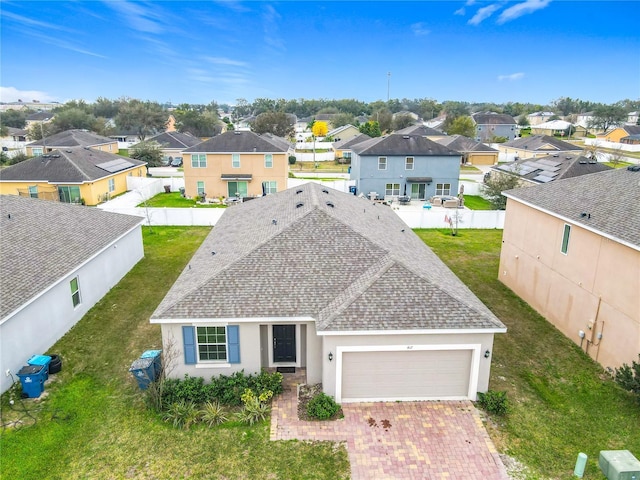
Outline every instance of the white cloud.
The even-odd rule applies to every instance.
[[[207,62],[218,65],[223,65],[243,67],[248,65],[246,62],[235,60],[223,57],[203,57]]]
[[[522,79],[526,75],[522,72],[518,72],[513,74],[505,75],[500,75],[496,78],[500,81],[513,81]]]
[[[500,9],[500,4],[492,4],[485,7],[479,9],[476,13],[468,22],[469,24],[474,25],[478,25],[483,21],[488,18],[496,11]]]
[[[33,27],[42,29],[65,31],[71,32],[71,30],[52,23],[45,22],[26,17],[9,12],[5,10],[2,13],[3,20],[8,18],[29,27]]]
[[[546,7],[551,3],[551,0],[526,0],[525,2],[517,4],[504,10],[498,18],[497,23],[502,24],[520,17],[524,15],[529,14]]]
[[[462,7],[460,8],[454,12],[454,15],[458,15],[463,16],[466,14],[466,11],[464,7]]]
[[[17,102],[19,99],[25,102],[30,102],[33,100],[37,100],[41,102],[50,102],[55,101],[58,99],[45,92],[34,90],[20,90],[14,87],[4,87],[0,86],[0,101],[5,102]]]
[[[118,12],[129,25],[135,30],[146,33],[159,34],[164,33],[166,29],[162,21],[163,15],[159,10],[157,4],[147,6],[143,3],[139,2],[119,1],[106,1],[105,4]]]
[[[276,11],[274,7],[270,5],[266,5],[262,16],[263,20],[264,34],[265,34],[264,39],[265,44],[277,50],[281,51],[285,49],[285,45],[283,40],[278,33],[279,27],[278,22],[281,18],[281,15]]]
[[[427,25],[423,22],[418,22],[411,25],[411,29],[416,36],[422,36],[427,35],[431,32],[430,31],[427,27]]]

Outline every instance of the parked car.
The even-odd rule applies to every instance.
[[[161,165],[165,167],[170,166],[173,159],[172,157],[163,157],[160,163]]]
[[[183,161],[182,157],[176,157],[171,161],[170,165],[173,167],[180,167],[183,165]]]

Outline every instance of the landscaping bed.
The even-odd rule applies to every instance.
[[[308,385],[304,384],[299,386],[298,391],[298,406],[297,411],[299,420],[308,421],[319,421],[319,419],[311,416],[308,412],[307,407],[309,403],[313,398],[322,393],[322,385],[320,384]],[[337,412],[326,420],[331,421],[339,419],[344,417],[341,406]]]

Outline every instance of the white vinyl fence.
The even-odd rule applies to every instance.
[[[423,209],[421,211],[411,210],[404,210],[400,208],[395,211],[401,219],[411,228],[447,228],[453,225],[460,229],[504,229],[505,211],[499,210],[498,211],[455,209],[444,209],[440,208],[431,210]]]

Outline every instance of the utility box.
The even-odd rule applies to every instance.
[[[599,460],[599,465],[601,470],[608,480],[640,480],[640,463],[629,450],[612,450],[610,451],[600,451]]]
[[[20,379],[22,388],[23,395],[29,398],[38,398],[44,390],[44,372],[46,368],[40,365],[26,365],[21,368],[17,375]]]

